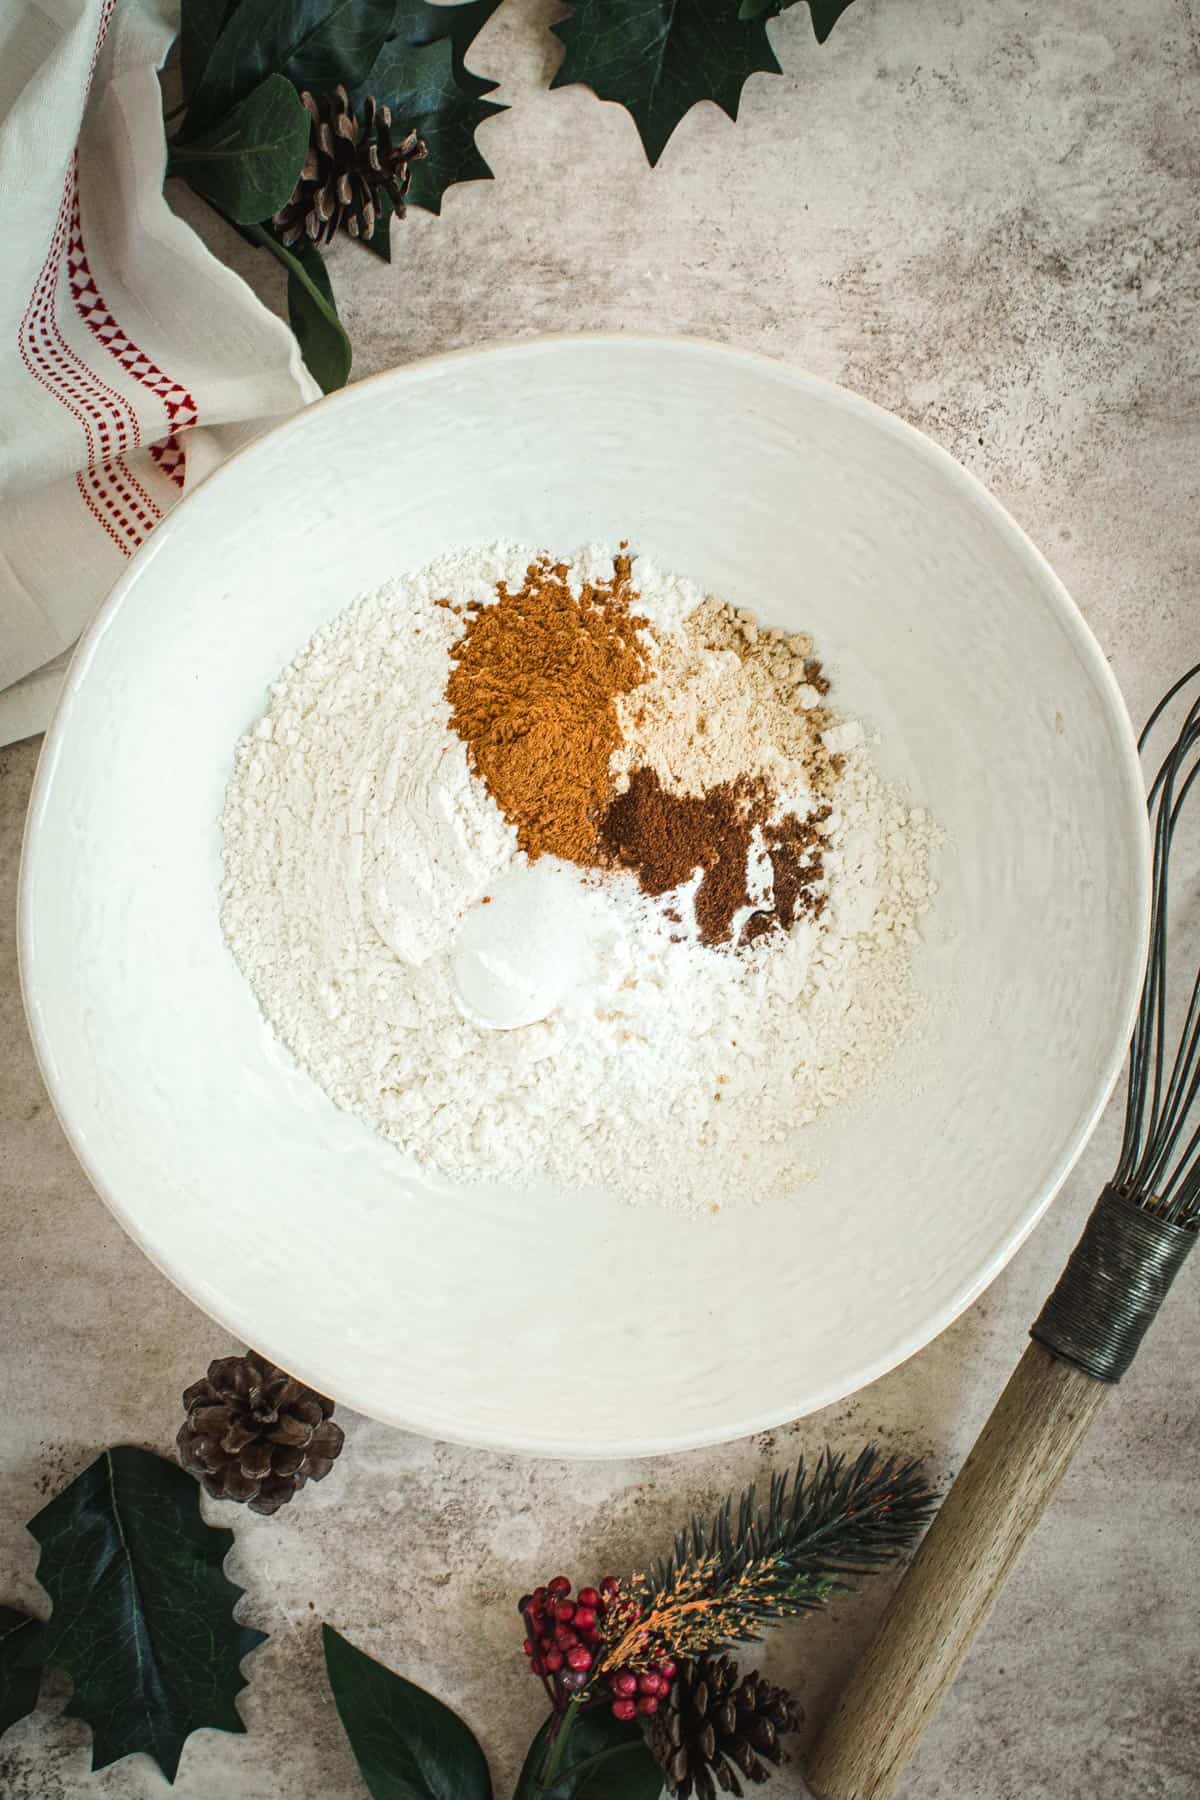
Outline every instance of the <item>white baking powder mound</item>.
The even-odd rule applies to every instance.
[[[690,917],[687,894],[648,900],[631,872],[590,875],[550,857],[530,866],[447,721],[448,652],[464,621],[437,600],[491,602],[499,579],[519,585],[536,552],[512,546],[469,551],[387,584],[316,635],[273,686],[266,712],[239,744],[225,804],[222,920],[230,946],[275,1034],[325,1091],[430,1170],[460,1180],[514,1180],[535,1175],[692,1210],[789,1193],[806,1178],[802,1126],[861,1089],[895,1053],[918,1011],[910,965],[920,917],[936,892],[928,871],[938,828],[877,773],[862,731],[850,720],[833,726],[844,765],[827,828],[825,909],[742,949],[705,947],[664,909]],[[636,561],[637,608],[660,632],[673,633],[705,597],[697,587]],[[611,554],[592,547],[572,559],[575,570],[611,571]]]

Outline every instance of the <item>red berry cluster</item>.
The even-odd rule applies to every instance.
[[[669,1694],[676,1672],[676,1663],[668,1659],[645,1671],[620,1670],[612,1673],[607,1677],[612,1699],[612,1712],[617,1719],[624,1721],[632,1720],[636,1714],[651,1715],[657,1712],[660,1701]]]
[[[583,1587],[572,1602],[569,1578],[559,1575],[517,1603],[527,1631],[523,1649],[533,1669],[553,1690],[574,1696],[588,1686],[603,1637],[606,1614],[620,1587],[615,1577],[605,1577],[597,1587]],[[669,1693],[676,1671],[676,1664],[668,1659],[645,1671],[620,1670],[605,1673],[614,1715],[624,1721],[657,1712],[660,1700]]]
[[[580,1692],[589,1681],[601,1635],[606,1602],[619,1589],[615,1578],[606,1578],[599,1589],[588,1587],[581,1589],[574,1602],[569,1597],[572,1583],[561,1574],[520,1601],[519,1608],[528,1633],[523,1648],[535,1672],[571,1693]]]

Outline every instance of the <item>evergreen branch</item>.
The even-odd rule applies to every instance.
[[[686,1565],[715,1556],[715,1579],[720,1583],[731,1581],[752,1561],[772,1557],[789,1566],[794,1574],[855,1574],[890,1560],[916,1537],[932,1515],[937,1499],[924,1480],[919,1462],[881,1459],[875,1446],[868,1446],[853,1463],[825,1449],[810,1477],[802,1456],[794,1472],[772,1476],[766,1504],[760,1505],[753,1484],[740,1497],[735,1520],[732,1498],[727,1499],[708,1524],[699,1517],[677,1538],[673,1553],[651,1573],[649,1586],[666,1591]]]
[[[833,1594],[853,1588],[854,1579],[894,1559],[916,1538],[935,1510],[937,1497],[926,1484],[919,1463],[882,1458],[871,1445],[852,1463],[826,1449],[810,1475],[802,1457],[795,1471],[772,1477],[767,1498],[761,1503],[753,1485],[742,1494],[735,1508],[730,1496],[708,1522],[698,1516],[676,1540],[673,1552],[646,1577],[637,1577],[614,1603],[606,1628],[605,1668],[647,1667],[669,1656],[694,1656],[723,1644],[757,1637],[764,1622],[822,1608]]]

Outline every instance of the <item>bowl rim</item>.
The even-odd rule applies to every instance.
[[[131,590],[175,528],[179,514],[199,492],[236,480],[240,461],[303,430],[314,412],[352,408],[368,390],[407,383],[441,367],[511,356],[535,357],[572,349],[643,349],[735,362],[858,415],[919,453],[965,496],[981,507],[1037,578],[1092,682],[1120,745],[1119,778],[1138,844],[1131,875],[1140,927],[1118,980],[1121,1028],[1101,1059],[1080,1123],[1039,1192],[1031,1195],[1012,1228],[978,1271],[918,1327],[900,1333],[886,1348],[832,1382],[798,1391],[792,1401],[709,1427],[668,1436],[616,1438],[602,1442],[491,1429],[421,1414],[420,1408],[381,1411],[375,1401],[366,1415],[401,1429],[474,1448],[571,1460],[622,1459],[675,1453],[727,1443],[803,1418],[860,1391],[927,1347],[975,1301],[1016,1254],[1055,1199],[1092,1135],[1123,1068],[1140,992],[1149,937],[1150,837],[1144,782],[1135,733],[1115,675],[1076,602],[1036,544],[979,477],[921,429],[849,388],[758,351],[689,334],[595,330],[506,337],[429,355],[376,373],[299,408],[234,451],[176,504],[135,552],[76,645],[42,745],[25,820],[18,882],[17,939],[20,990],[37,1064],[60,1127],[95,1192],[148,1260],[187,1298],[223,1329],[350,1409],[363,1410],[354,1396],[310,1361],[256,1337],[251,1320],[151,1243],[93,1164],[83,1128],[56,1083],[53,1049],[36,998],[32,872],[45,837],[41,830],[77,695],[102,638]]]

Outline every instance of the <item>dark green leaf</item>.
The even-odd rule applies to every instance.
[[[740,20],[732,0],[574,0],[570,17],[553,27],[567,48],[564,60],[551,85],[588,84],[600,98],[623,104],[633,116],[651,165],[656,163],[677,124],[697,101],[712,100],[735,120],[744,81],[754,72],[780,72],[762,20]]]
[[[189,112],[181,136],[187,139],[210,129],[269,75],[284,74],[298,87],[329,88],[343,81],[350,89],[359,83],[393,26],[394,0],[251,0],[234,11],[212,50],[202,79],[191,98]]]
[[[352,357],[350,342],[338,316],[332,288],[323,257],[314,244],[303,242],[293,250],[300,268],[289,272],[287,295],[289,322],[298,341],[307,366],[326,394],[344,385],[349,377]]]
[[[94,1769],[141,1750],[154,1758],[170,1782],[174,1779],[184,1742],[192,1731],[206,1726],[240,1734],[245,1729],[233,1701],[244,1684],[239,1664],[266,1634],[235,1623],[231,1612],[242,1591],[221,1573],[233,1532],[207,1526],[200,1515],[198,1484],[174,1464],[135,1447],[109,1449],[39,1513],[28,1527],[41,1546],[38,1577],[54,1603],[51,1619],[23,1659],[65,1668],[75,1687],[66,1715],[83,1719],[92,1727]]]
[[[847,10],[853,0],[808,0],[812,22],[818,43],[824,44],[843,12]],[[741,0],[738,17],[744,20],[751,20],[773,18],[799,1],[797,0]]]
[[[394,209],[390,196],[385,192],[381,192],[378,202],[375,228],[370,237],[359,239],[363,246],[386,262],[391,261],[391,225]]]
[[[467,1726],[438,1700],[353,1647],[328,1625],[322,1627],[327,1672],[337,1708],[364,1780],[374,1800],[491,1800],[492,1788],[484,1754]]]
[[[266,219],[286,203],[294,189],[309,144],[310,118],[291,83],[283,75],[270,75],[210,132],[171,147],[167,174],[180,176],[240,225]]]
[[[298,86],[315,90],[335,86],[340,81],[352,89],[372,62],[392,28],[395,0],[341,0],[328,9],[328,18],[318,30],[296,46],[283,65],[284,71]],[[293,0],[293,11],[301,9]]]
[[[847,10],[853,0],[809,0],[810,12],[817,41],[822,44],[826,41],[843,12]]]
[[[41,1662],[32,1660],[37,1653],[36,1640],[41,1629],[40,1622],[11,1608],[0,1606],[0,1737],[13,1724],[30,1713],[36,1704],[40,1685]]]
[[[244,239],[269,251],[287,270],[289,321],[299,343],[306,364],[326,393],[346,384],[353,355],[350,342],[338,315],[330,279],[321,252],[306,239],[293,249],[285,247],[267,224],[255,224],[239,229]]]
[[[491,178],[491,171],[475,146],[474,130],[481,121],[505,108],[462,90],[454,78],[452,43],[444,37],[416,49],[398,37],[387,42],[354,97],[359,102],[369,93],[391,108],[396,129],[417,128],[427,146],[427,158],[412,165],[411,202],[438,214],[445,189],[456,182]]]
[[[607,1705],[581,1712],[571,1728],[556,1781],[547,1789],[537,1780],[548,1752],[551,1720],[547,1718],[530,1747],[513,1800],[658,1800],[662,1790],[662,1775],[635,1723],[616,1721]]]
[[[477,96],[491,91],[498,83],[485,77],[479,77],[465,67],[465,56],[474,40],[500,4],[500,0],[464,0],[461,4],[432,6],[425,0],[396,0],[393,34],[416,48],[449,36],[453,49],[454,74],[461,87]]]
[[[212,49],[240,0],[183,0],[180,31],[180,56],[182,85],[185,98],[193,92],[203,77]]]

